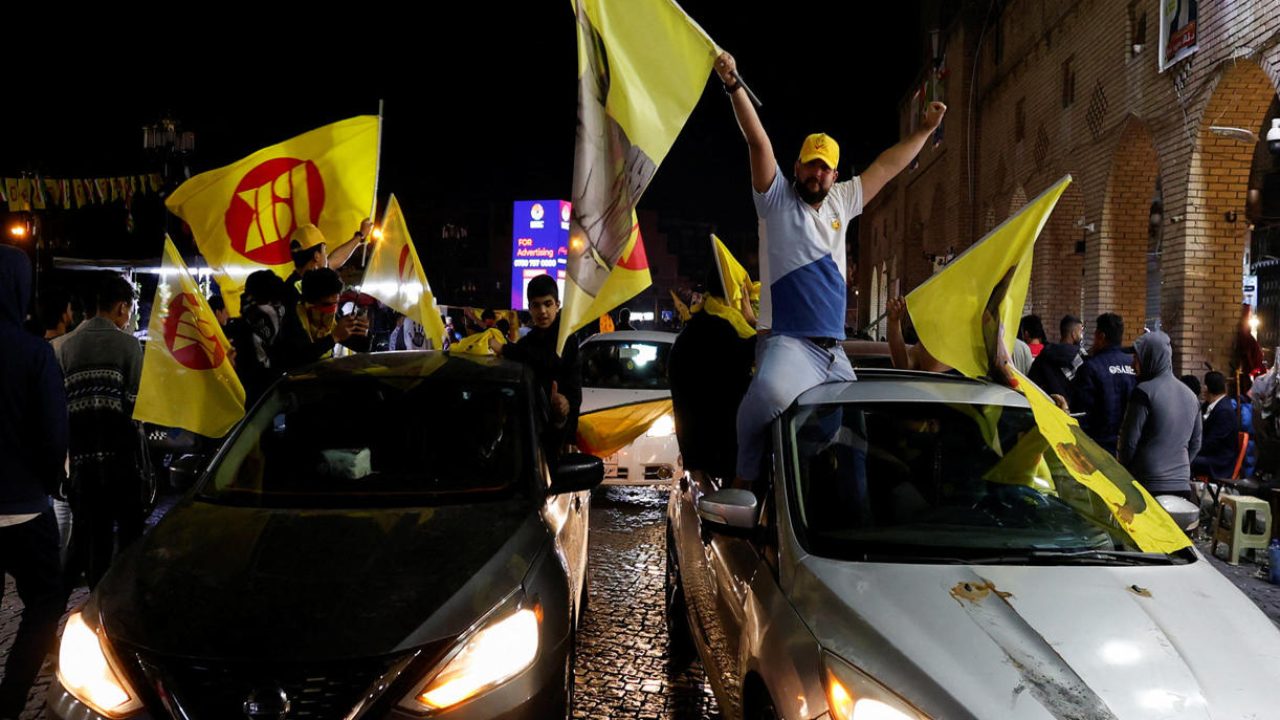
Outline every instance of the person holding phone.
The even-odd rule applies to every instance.
[[[301,300],[293,311],[286,314],[280,333],[271,349],[272,368],[283,373],[333,355],[335,343],[349,343],[350,339],[367,337],[369,326],[367,317],[362,318],[353,313],[339,317],[338,312],[342,281],[333,269],[323,268],[307,272],[301,280]]]

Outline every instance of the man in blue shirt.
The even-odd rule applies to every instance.
[[[886,183],[908,166],[940,123],[947,108],[940,102],[931,103],[918,130],[880,155],[861,175],[837,184],[839,148],[835,140],[823,133],[807,136],[793,168],[794,180],[787,182],[752,103],[735,77],[736,64],[732,56],[723,52],[714,66],[731,98],[737,120],[748,143],[754,199],[760,223],[761,292],[756,376],[740,407],[738,417],[738,487],[751,487],[761,473],[769,424],[804,391],[823,383],[856,379],[840,343],[845,338],[846,274],[845,236],[848,227]]]

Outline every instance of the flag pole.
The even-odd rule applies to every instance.
[[[375,157],[375,178],[369,218],[371,222],[376,222],[376,214],[378,183],[380,172],[383,117],[384,105],[384,99],[378,99],[378,132],[377,149]],[[365,242],[361,243],[361,268],[365,267],[367,260],[367,250],[370,239],[366,237]]]

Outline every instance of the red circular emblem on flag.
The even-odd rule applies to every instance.
[[[414,279],[412,276],[412,265],[410,261],[409,245],[405,245],[400,252],[398,260],[398,277],[401,283],[409,282]]]
[[[195,295],[188,293],[180,293],[168,304],[168,314],[164,322],[164,342],[172,355],[181,365],[194,370],[209,370],[219,367],[226,357],[226,351],[209,322],[200,319],[198,314],[199,302]]]
[[[274,158],[260,164],[245,174],[237,186],[225,215],[225,228],[234,250],[255,263],[267,265],[281,265],[291,261],[289,239],[299,226],[318,223],[325,199],[325,190],[321,174],[313,162],[292,158]]]

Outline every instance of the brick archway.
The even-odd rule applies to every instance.
[[[1057,325],[1065,314],[1080,316],[1082,312],[1080,300],[1084,255],[1076,252],[1076,241],[1082,239],[1083,231],[1077,223],[1084,213],[1083,193],[1078,182],[1072,182],[1063,193],[1036,243],[1030,291],[1031,311],[1040,316],[1052,341],[1057,342]]]
[[[1241,275],[1247,226],[1245,215],[1248,185],[1257,145],[1210,130],[1213,126],[1241,128],[1258,133],[1276,94],[1276,86],[1257,61],[1240,61],[1225,70],[1215,85],[1202,113],[1191,158],[1183,222],[1166,226],[1164,256],[1167,280],[1162,291],[1162,312],[1175,347],[1175,367],[1198,370],[1206,361],[1220,369],[1228,369],[1242,298]]]
[[[1145,317],[1148,237],[1151,200],[1159,173],[1158,158],[1152,136],[1146,124],[1131,116],[1121,130],[1114,149],[1105,188],[1101,218],[1091,234],[1086,224],[1086,271],[1084,295],[1084,320],[1091,325],[1094,318],[1105,312],[1118,313],[1125,321],[1125,343],[1132,342],[1141,331]]]

